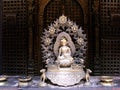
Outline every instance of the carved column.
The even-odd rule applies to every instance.
[[[0,0],[0,74],[2,74],[2,0]]]
[[[36,49],[37,49],[39,50],[35,50],[35,51],[38,56],[36,57],[38,61],[35,63],[39,66],[37,66],[38,70],[35,71],[38,73],[40,72],[38,71],[44,67],[43,59],[42,61],[41,54],[41,50],[40,52],[41,48],[41,44],[40,46],[41,42],[40,43],[41,39],[40,40],[42,32],[44,28],[43,27],[44,23],[43,25],[44,13],[44,9],[46,5],[47,5],[50,0],[39,0],[38,3],[39,7],[38,5],[38,16],[37,20],[38,22],[37,35],[36,40],[37,38],[38,44],[37,42],[38,46],[37,44]],[[37,64],[37,62],[38,62],[38,63]]]
[[[88,30],[88,23],[89,17],[88,6],[89,8],[88,4],[88,0],[77,0],[79,4],[82,8],[84,16],[84,30]]]
[[[96,49],[95,54],[96,52],[96,57],[99,57],[99,14],[100,16],[99,11],[99,0],[94,0],[93,7],[93,12],[95,16],[95,33],[96,37],[95,35],[96,39],[96,46],[95,44]]]
[[[93,7],[93,16],[94,22],[93,20],[94,24],[95,28],[94,26],[95,32],[95,50],[94,63],[94,74],[97,75],[97,73],[99,76],[99,73],[98,73],[97,72],[100,66],[100,45],[99,47],[100,43],[100,34],[99,36],[100,32],[100,26],[99,25],[100,21],[99,23],[100,18],[99,14],[100,16],[99,9],[100,9],[99,6],[100,1],[98,0],[94,0],[93,5],[92,9]]]
[[[33,0],[28,0],[28,31],[29,35],[28,33],[29,37],[29,45],[28,43],[29,47],[29,51],[28,55],[29,53],[28,64],[28,74],[30,75],[34,75],[34,65],[33,52],[33,29],[34,25],[33,20],[33,15],[34,11]]]
[[[88,23],[87,21],[88,27],[86,28],[88,28],[87,32],[88,46],[88,54],[87,52],[88,55],[87,66],[90,67],[91,71],[93,68],[92,62],[93,64],[92,60],[93,62],[93,58],[94,52],[93,54],[94,50],[94,33],[92,19],[92,4],[93,0],[89,0],[88,5],[88,14],[89,12],[88,19]]]

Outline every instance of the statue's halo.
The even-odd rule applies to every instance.
[[[69,47],[70,47],[72,55],[73,56],[75,52],[75,46],[71,39],[70,35],[69,34],[65,32],[61,32],[57,37],[56,41],[54,45],[54,52],[57,58],[60,45],[60,42],[61,38],[65,37],[67,39]]]

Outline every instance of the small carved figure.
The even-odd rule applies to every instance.
[[[61,46],[59,49],[59,52],[57,60],[58,64],[60,64],[60,66],[69,66],[73,63],[73,59],[71,55],[71,49],[67,46],[67,42],[68,43],[66,38],[64,37],[63,37],[60,42]]]
[[[90,73],[93,72],[89,69],[86,69],[85,77],[87,84],[90,80]]]
[[[46,79],[45,71],[47,71],[45,69],[41,69],[40,72],[42,73],[41,77],[40,77],[42,82],[44,83]]]

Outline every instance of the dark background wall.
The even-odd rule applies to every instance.
[[[94,16],[94,19],[95,17],[97,21],[99,21],[98,25],[99,31],[99,59],[94,60],[95,64],[94,62],[95,70],[94,70],[97,76],[97,74],[100,75],[98,74],[107,75],[119,75],[120,73],[120,25],[117,23],[120,23],[120,0],[100,0],[98,4],[97,3],[95,4],[100,6],[99,7],[99,12],[95,12]],[[99,19],[95,16],[96,15],[100,16],[99,17]],[[97,27],[96,30],[98,30]],[[95,0],[95,1],[98,1],[97,0]],[[96,44],[97,46],[97,43]]]
[[[55,20],[63,13],[80,26],[83,26],[86,34],[87,32],[88,44],[88,52],[87,56],[86,63],[88,67],[93,70],[93,74],[96,75],[119,75],[120,73],[120,24],[119,26],[120,20],[120,1],[118,0],[0,0],[0,73],[5,74],[9,74],[13,75],[18,74],[23,74],[27,75],[30,73],[35,75],[39,75],[39,70],[44,67],[42,60],[40,52],[41,48],[40,47],[40,35],[45,27],[46,27]]]
[[[27,8],[27,1],[25,0],[3,0],[2,11],[3,16],[2,19],[3,20],[2,23],[3,23],[2,26],[3,27],[2,30],[2,73],[5,74],[9,74],[14,75],[19,74],[23,74],[27,75],[28,55],[28,23],[27,25],[28,21],[27,16],[28,15]]]
[[[0,73],[1,75],[2,67],[2,0],[0,0]]]

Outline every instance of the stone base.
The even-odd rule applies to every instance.
[[[81,79],[83,79],[85,76],[85,72],[83,70],[82,66],[78,66],[74,65],[73,67],[67,68],[60,68],[58,69],[55,65],[54,68],[51,68],[52,67],[54,66],[52,66],[49,68],[48,66],[48,69],[46,73],[47,78],[54,84],[56,84],[62,86],[69,86],[74,85],[80,83]]]

